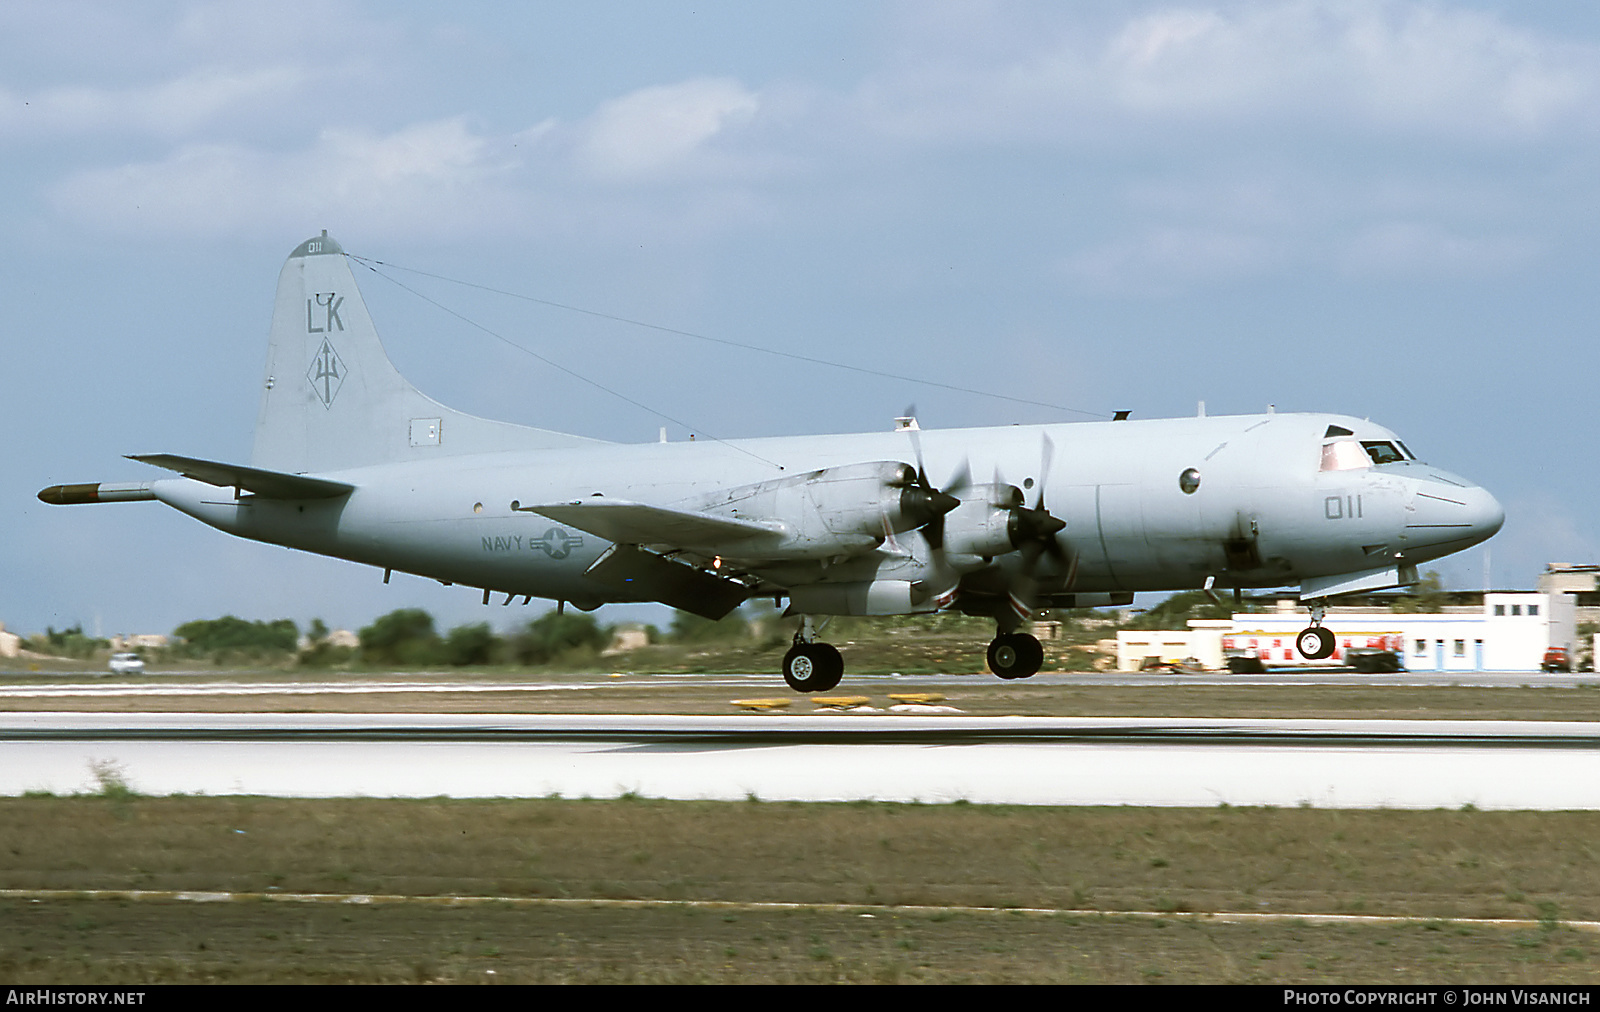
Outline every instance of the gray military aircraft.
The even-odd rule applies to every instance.
[[[1040,668],[1044,651],[1023,626],[1039,609],[1128,604],[1137,591],[1297,586],[1312,618],[1297,643],[1307,657],[1328,657],[1335,641],[1322,622],[1329,597],[1415,584],[1418,565],[1483,542],[1503,525],[1503,510],[1485,489],[1421,461],[1388,429],[1348,416],[1300,412],[924,431],[911,416],[876,434],[619,444],[475,417],[446,407],[421,394],[392,367],[341,248],[326,232],[296,247],[280,274],[250,466],[159,453],[130,457],[182,476],[139,483],[51,486],[38,497],[53,504],[157,500],[230,534],[384,568],[420,575],[529,601],[535,595],[591,610],[606,602],[657,602],[716,619],[752,598],[770,597],[800,619],[782,674],[801,693],[831,689],[844,674],[839,651],[817,638],[817,616],[927,613],[947,608],[996,621],[988,665],[1001,678],[1027,678]]]

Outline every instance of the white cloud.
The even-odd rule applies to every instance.
[[[619,180],[637,180],[678,171],[722,133],[750,122],[760,109],[760,99],[736,81],[722,78],[700,78],[675,84],[647,87],[604,103],[582,127],[577,153],[581,165],[602,177]]]
[[[1539,250],[1535,242],[1524,236],[1515,235],[1467,236],[1435,223],[1414,221],[1377,222],[1360,230],[1352,237],[1337,244],[1336,258],[1351,273],[1374,275],[1454,275],[1491,273],[1519,266],[1531,260]]]
[[[1059,271],[1082,287],[1108,295],[1170,296],[1199,284],[1234,281],[1282,269],[1287,253],[1282,242],[1266,235],[1212,228],[1156,226],[1142,229],[1137,233],[1061,259]]]
[[[80,85],[46,88],[35,92],[17,92],[0,89],[0,132],[12,138],[34,136],[48,138],[78,134],[139,134],[179,138],[220,120],[248,104],[262,102],[281,103],[291,99],[312,80],[312,74],[299,66],[275,66],[237,73],[216,68],[200,70],[156,84],[123,89]]]
[[[1559,136],[1566,128],[1594,129],[1600,99],[1600,46],[1566,41],[1509,24],[1488,13],[1409,0],[1294,0],[1283,3],[1176,4],[1103,27],[1070,11],[1027,34],[992,28],[990,41],[970,39],[971,23],[954,17],[946,34],[921,31],[915,41],[920,51],[903,55],[891,70],[867,80],[856,99],[863,118],[881,130],[935,142],[1002,136],[1053,144],[1099,143],[1109,139],[1172,142],[1174,129],[1209,130],[1220,124],[1296,126],[1313,133],[1402,133],[1483,141]],[[983,44],[1005,36],[1001,46]]]
[[[348,129],[325,129],[311,148],[287,153],[268,152],[239,145],[187,144],[162,161],[80,172],[52,188],[51,201],[66,216],[114,230],[219,235],[263,225],[273,227],[286,218],[350,225],[353,221],[378,233],[391,233],[401,221],[407,228],[484,227],[503,215],[510,197],[500,181],[514,165],[498,145],[472,132],[459,118],[412,125],[388,134]]]

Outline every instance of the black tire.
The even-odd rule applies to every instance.
[[[844,668],[842,657],[835,647],[827,643],[815,643],[811,645],[815,661],[822,670],[822,677],[815,691],[829,691],[837,687],[842,679]]]
[[[1020,633],[998,635],[990,644],[987,651],[987,661],[992,672],[1002,679],[1010,680],[1030,677],[1038,671],[1043,662],[1043,646],[1031,635]]]
[[[1296,636],[1296,646],[1301,655],[1308,659],[1317,660],[1329,658],[1334,651],[1336,643],[1334,635],[1329,629],[1314,625],[1303,630]]]
[[[836,687],[842,678],[843,670],[842,658],[835,647],[825,643],[795,644],[785,655],[782,671],[785,681],[792,690],[803,693],[827,691]]]

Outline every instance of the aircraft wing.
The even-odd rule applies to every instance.
[[[177,472],[185,477],[222,487],[236,487],[269,499],[322,499],[343,496],[354,490],[354,485],[330,480],[167,454],[128,455],[128,458]]]
[[[618,544],[641,545],[667,545],[682,549],[710,548],[762,538],[780,539],[783,532],[761,523],[612,499],[596,499],[544,505],[520,506],[518,511],[535,513]]]

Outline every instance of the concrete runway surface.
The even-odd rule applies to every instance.
[[[0,714],[0,794],[94,792],[112,777],[142,793],[332,797],[612,797],[627,793],[675,799],[862,800],[1080,805],[1211,806],[1221,804],[1363,808],[1600,809],[1600,723],[1564,722],[1059,718],[886,715],[574,716],[540,715],[65,713]]]

